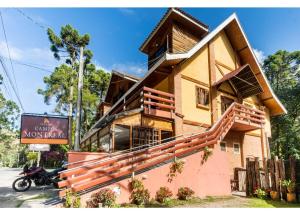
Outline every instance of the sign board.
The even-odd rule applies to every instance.
[[[30,144],[29,146],[29,150],[32,151],[50,151],[50,145],[48,144]]]
[[[68,144],[68,135],[69,121],[68,117],[64,116],[51,116],[47,115],[29,114],[22,114],[21,119],[21,128],[20,132],[21,136],[21,144]]]

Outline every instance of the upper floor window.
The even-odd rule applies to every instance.
[[[221,151],[225,151],[226,152],[227,151],[226,147],[226,143],[225,142],[221,142],[220,145],[220,147]]]
[[[240,144],[236,143],[233,144],[234,148],[234,153],[236,154],[240,154]]]
[[[196,102],[197,106],[206,107],[210,106],[209,105],[209,91],[206,89],[196,86]]]

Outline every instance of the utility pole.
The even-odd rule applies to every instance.
[[[79,148],[80,142],[80,131],[81,113],[82,96],[83,80],[83,48],[81,45],[80,50],[80,57],[79,64],[78,83],[78,96],[77,101],[76,118],[76,122],[75,137],[74,151],[78,151],[81,149]]]

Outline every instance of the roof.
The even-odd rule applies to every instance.
[[[243,97],[241,98],[246,98],[251,96],[256,95],[262,92],[262,89],[251,68],[249,64],[246,64],[231,72],[226,74],[218,81],[213,84],[213,86],[218,86],[222,84],[223,82],[230,81],[239,94]]]
[[[180,54],[171,54],[167,53],[165,57],[165,61],[183,60],[191,57],[207,44],[209,42],[214,39],[215,36],[226,28],[234,28],[236,32],[231,36],[236,38],[235,39],[236,44],[239,42],[244,44],[240,50],[242,50],[247,54],[243,55],[248,57],[246,62],[251,62],[252,70],[255,66],[255,75],[258,80],[263,88],[263,92],[261,95],[262,100],[267,107],[272,108],[271,115],[277,115],[286,114],[287,111],[278,98],[274,92],[261,67],[245,34],[236,14],[235,13],[230,16],[211,32],[207,35],[190,50],[188,52]],[[237,37],[237,33],[241,35],[241,37]]]
[[[182,17],[186,20],[194,24],[196,28],[197,27],[198,27],[208,32],[208,26],[192,16],[188,14],[182,10],[178,8],[169,8],[167,11],[155,27],[142,44],[139,49],[142,51],[143,51],[146,46],[150,41],[163,24],[167,21],[171,14],[176,14]]]
[[[137,77],[127,73],[118,71],[116,70],[112,70],[112,75],[114,74],[125,79],[130,80],[137,82],[138,81],[142,79],[139,77]]]

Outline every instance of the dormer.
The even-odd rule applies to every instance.
[[[170,8],[144,42],[140,48],[142,52],[148,55],[148,68],[151,68],[160,58],[166,52],[175,54],[184,53],[188,51],[205,36],[208,32],[208,26],[199,21],[181,10],[177,8]]]

